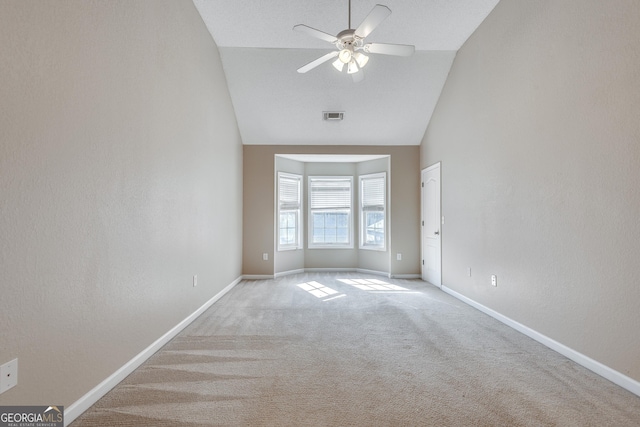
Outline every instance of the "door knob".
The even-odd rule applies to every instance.
[[[439,231],[435,231],[434,233],[435,235],[439,235],[440,234]]]

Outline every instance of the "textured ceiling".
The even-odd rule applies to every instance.
[[[355,84],[346,73],[339,74],[328,62],[304,74],[298,74],[295,69],[335,49],[333,45],[291,30],[295,24],[304,24],[334,35],[348,27],[348,0],[301,1],[297,0],[245,0],[241,1],[193,0],[219,49],[244,144],[397,145],[417,145],[421,141],[457,51],[497,4],[499,0],[378,0],[393,11],[367,38],[367,42],[414,44],[417,50],[412,57],[398,57],[370,54],[370,60],[364,70],[365,80]],[[378,1],[352,0],[351,28],[356,28]],[[322,122],[322,111],[345,111],[343,122]]]

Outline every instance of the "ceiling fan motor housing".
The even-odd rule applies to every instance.
[[[340,32],[336,37],[337,39],[335,43],[338,49],[345,49],[356,50],[362,48],[363,44],[363,40],[355,35],[355,30],[351,29],[347,29]]]

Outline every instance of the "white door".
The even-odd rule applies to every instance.
[[[422,171],[422,189],[421,193],[422,205],[422,279],[436,286],[441,287],[441,231],[440,166],[440,162]]]

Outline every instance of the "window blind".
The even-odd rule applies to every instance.
[[[351,209],[351,178],[332,178],[328,179],[322,178],[310,178],[310,209]]]
[[[279,180],[279,204],[281,210],[285,210],[298,209],[300,206],[300,178],[280,175]]]
[[[362,209],[365,211],[383,211],[385,203],[385,176],[377,176],[379,177],[365,178],[362,179]]]

